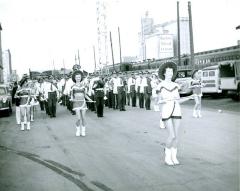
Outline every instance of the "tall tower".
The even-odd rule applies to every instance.
[[[2,27],[1,26],[1,22],[0,25],[0,83],[4,82],[3,81],[3,69],[2,54],[2,48],[1,35]]]
[[[97,32],[98,48],[99,66],[101,69],[104,65],[108,65],[108,34],[106,20],[106,4],[105,0],[97,0],[97,6],[96,4],[97,11],[96,9],[97,19]]]

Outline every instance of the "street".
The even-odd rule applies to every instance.
[[[10,117],[0,117],[0,191],[46,191],[50,190],[67,191],[158,191],[215,191],[239,191],[239,155],[240,151],[239,138],[239,123],[240,103],[227,98],[214,99],[210,98],[203,99],[202,118],[192,118],[192,112],[194,101],[192,100],[182,105],[183,118],[181,122],[181,139],[179,143],[178,156],[181,165],[171,167],[164,165],[164,148],[167,135],[166,129],[159,129],[159,113],[152,110],[148,111],[144,109],[134,108],[127,106],[125,112],[105,108],[103,118],[98,118],[94,112],[87,111],[87,122],[86,137],[75,137],[75,130],[76,116],[70,114],[65,107],[58,105],[56,118],[50,118],[38,108],[35,121],[31,123],[31,131],[20,131],[20,126],[16,125],[15,114],[15,107]]]

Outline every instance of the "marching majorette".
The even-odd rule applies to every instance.
[[[94,102],[87,96],[84,83],[82,83],[83,79],[83,74],[82,72],[77,70],[76,72],[75,70],[72,76],[72,80],[74,83],[74,84],[71,89],[70,93],[71,97],[71,101],[73,102],[73,110],[76,111],[77,118],[76,127],[77,131],[76,132],[76,136],[85,136],[86,134],[86,121],[85,116],[87,108],[86,101],[86,99],[90,101],[90,102]]]
[[[204,85],[201,80],[202,71],[200,70],[195,70],[194,72],[193,70],[192,76],[191,87],[192,88],[195,102],[195,105],[193,111],[193,117],[197,118],[201,118],[202,117],[201,112],[201,106],[202,92],[202,88]]]
[[[20,82],[19,83],[19,88],[17,89],[16,96],[19,97],[20,101],[19,105],[20,109],[21,121],[21,129],[22,131],[25,130],[25,126],[24,128],[25,122],[25,117],[26,115],[27,126],[27,130],[30,130],[30,110],[31,104],[30,106],[31,97],[30,93],[31,89],[28,86],[28,82],[29,76],[28,78],[27,74],[24,74]]]
[[[177,151],[180,122],[182,117],[181,111],[180,104],[181,103],[190,99],[192,99],[192,95],[185,98],[180,99],[180,95],[179,92],[180,86],[176,83],[174,82],[176,78],[177,70],[177,65],[173,62],[166,62],[160,66],[158,74],[159,74],[160,79],[164,80],[160,83],[159,88],[160,95],[159,104],[163,104],[162,109],[162,119],[169,134],[169,135],[166,142],[165,153],[165,163],[168,165],[175,165],[179,164],[179,162],[177,158]]]

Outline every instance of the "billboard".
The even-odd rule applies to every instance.
[[[173,35],[169,34],[168,34],[163,34],[159,36],[159,48],[160,58],[173,57],[174,55],[173,37]]]

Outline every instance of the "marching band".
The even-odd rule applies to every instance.
[[[71,113],[77,117],[76,126],[76,136],[80,136],[84,137],[86,134],[86,110],[95,111],[98,117],[104,117],[104,107],[115,109],[119,109],[119,111],[126,111],[125,105],[142,108],[147,110],[151,110],[151,101],[153,101],[153,110],[159,112],[159,124],[161,128],[166,128],[169,132],[169,136],[166,142],[165,155],[165,163],[168,165],[180,164],[176,157],[177,151],[177,145],[178,129],[180,124],[181,112],[180,103],[195,98],[191,95],[186,98],[181,99],[178,91],[181,87],[173,81],[176,74],[174,63],[166,63],[165,68],[159,68],[158,73],[140,72],[128,74],[114,71],[111,75],[103,75],[95,73],[85,76],[83,71],[79,68],[73,67],[73,71],[59,79],[55,78],[52,75],[48,76],[42,76],[37,80],[31,80],[25,74],[19,83],[15,96],[16,106],[16,123],[21,125],[21,131],[25,130],[25,124],[27,125],[26,129],[30,130],[30,123],[34,121],[34,113],[38,104],[40,109],[52,118],[56,118],[58,102],[62,106],[67,108]]]

